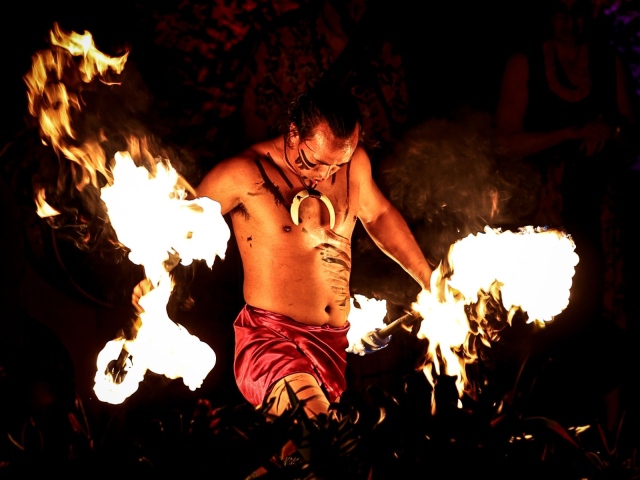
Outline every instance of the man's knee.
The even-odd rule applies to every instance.
[[[298,400],[304,403],[304,408],[308,415],[313,416],[328,412],[329,401],[315,378],[311,375],[307,373],[296,373],[287,376],[276,382],[266,400],[268,402],[273,401],[273,405],[268,412],[279,416],[291,407],[290,397],[286,386],[288,384]]]

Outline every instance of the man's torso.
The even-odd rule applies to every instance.
[[[247,188],[240,205],[230,213],[244,269],[244,295],[247,303],[256,307],[283,314],[305,324],[341,326],[347,320],[350,304],[351,240],[359,205],[359,188],[348,164],[331,177],[317,186],[316,190],[328,199],[335,213],[335,224],[332,230],[329,225],[330,218],[329,205],[312,195],[299,201],[298,210],[299,225],[294,224],[290,208],[297,193],[306,191],[301,181],[293,172],[279,166],[271,159],[280,152],[271,152],[277,143],[264,142],[252,150],[253,172],[248,178],[238,179]]]

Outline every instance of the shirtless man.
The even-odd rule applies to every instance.
[[[238,155],[220,162],[204,178],[196,190],[198,196],[206,196],[220,203],[223,216],[229,212],[242,261],[244,274],[243,294],[246,304],[234,323],[236,339],[234,370],[239,389],[248,401],[257,406],[273,400],[272,413],[279,415],[290,407],[285,381],[293,388],[310,416],[327,412],[330,402],[337,401],[346,387],[345,379],[348,318],[350,305],[351,239],[358,218],[380,249],[405,269],[424,289],[428,289],[432,270],[405,221],[374,182],[369,156],[361,145],[361,120],[357,103],[351,95],[322,81],[293,102],[280,137],[256,144]]]

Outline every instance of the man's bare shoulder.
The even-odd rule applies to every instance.
[[[369,177],[371,176],[371,161],[369,156],[366,150],[362,146],[358,146],[353,155],[351,159],[351,163],[350,172],[351,176],[355,178],[361,178],[362,176]]]
[[[262,142],[253,145],[237,153],[218,162],[205,176],[196,190],[199,194],[209,196],[219,196],[225,192],[234,192],[246,190],[247,186],[260,182],[260,174],[255,162],[268,157],[269,147],[273,142]]]

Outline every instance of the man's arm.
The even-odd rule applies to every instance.
[[[528,93],[529,66],[527,57],[522,54],[517,54],[510,58],[504,71],[496,113],[496,137],[499,148],[506,154],[521,157],[538,153],[548,149],[568,140],[581,140],[581,148],[587,156],[599,152],[604,146],[606,142],[614,137],[616,127],[607,124],[600,119],[592,119],[583,125],[571,125],[564,128],[548,131],[533,132],[524,130],[523,123],[529,99]],[[621,81],[623,77],[619,61],[616,65],[618,82],[617,96],[618,106],[621,113],[625,118],[630,118],[631,112],[629,105],[625,98],[625,88]]]
[[[430,289],[430,281],[432,270],[408,225],[400,213],[382,193],[372,177],[370,161],[364,151],[358,151],[352,170],[358,177],[360,185],[360,208],[358,216],[368,234],[380,249],[388,256],[395,261],[408,273],[414,278],[423,289]]]
[[[496,111],[496,132],[498,145],[505,154],[517,156],[525,156],[537,153],[559,144],[564,141],[579,138],[577,128],[567,128],[546,132],[525,132],[523,124],[528,102],[528,88],[529,70],[527,57],[523,54],[516,54],[508,60],[503,76],[498,103]]]
[[[241,203],[241,193],[247,190],[242,181],[253,177],[253,163],[243,156],[237,156],[222,161],[211,169],[205,176],[196,188],[196,195],[199,197],[207,197],[218,202],[221,206],[221,212],[223,216],[228,213]]]

